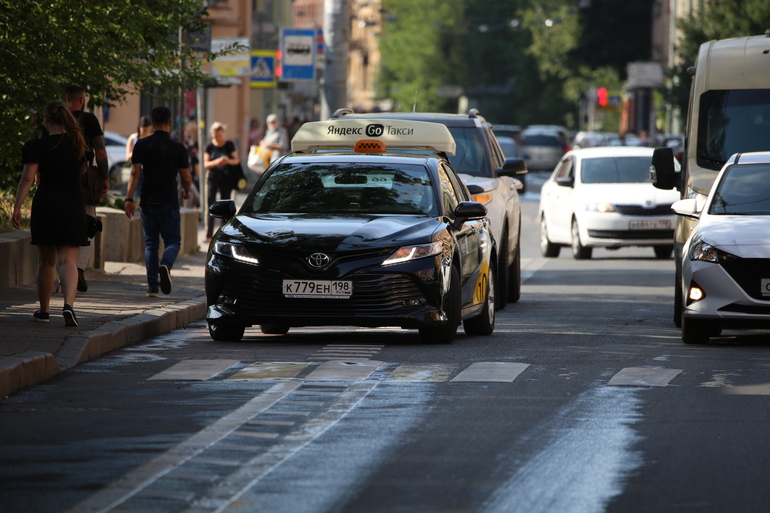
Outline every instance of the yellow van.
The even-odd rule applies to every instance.
[[[660,189],[679,189],[682,198],[699,198],[705,200],[718,173],[730,156],[736,153],[770,150],[770,29],[762,36],[743,37],[706,42],[700,46],[692,81],[687,119],[685,149],[681,171],[677,173],[672,166],[672,148],[657,148],[653,156],[651,171],[653,184]],[[695,222],[683,216],[678,216],[674,239],[676,268],[674,323],[680,327],[682,306],[681,273],[682,249]]]

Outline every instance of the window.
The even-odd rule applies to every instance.
[[[709,213],[713,215],[727,214],[758,215],[770,215],[770,164],[752,164],[750,165],[736,165],[727,169],[721,180],[715,193]]]

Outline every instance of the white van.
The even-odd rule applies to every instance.
[[[682,198],[699,198],[705,200],[717,175],[730,156],[736,153],[770,150],[770,30],[763,36],[742,37],[708,42],[700,46],[691,86],[686,131],[685,149],[681,172],[676,172],[672,166],[672,148],[657,148],[653,156],[651,171],[653,184],[660,189],[679,189]],[[674,323],[681,327],[682,300],[681,271],[682,249],[695,222],[683,216],[678,216],[674,243],[675,247],[676,275]]]

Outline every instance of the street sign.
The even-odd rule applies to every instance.
[[[274,88],[276,85],[276,51],[262,50],[253,50],[251,53],[251,79],[250,84],[251,88]]]
[[[247,77],[251,76],[251,63],[249,47],[250,43],[248,37],[240,37],[236,38],[213,38],[211,41],[211,52],[220,52],[229,46],[234,44],[238,44],[246,48],[230,54],[218,57],[211,62],[211,75],[216,78],[226,78]]]
[[[281,80],[286,81],[311,81],[315,79],[315,71],[317,39],[317,33],[315,29],[297,29],[287,28],[282,30],[281,46],[282,54],[282,73]]]

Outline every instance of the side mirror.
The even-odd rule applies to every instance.
[[[235,214],[236,210],[235,201],[233,200],[219,200],[212,204],[209,208],[209,215],[213,217],[222,219],[227,220],[231,219]]]
[[[574,187],[574,177],[570,176],[560,176],[562,177],[558,177],[554,180],[557,185],[565,187]]]
[[[654,187],[661,189],[667,190],[676,189],[679,179],[679,173],[675,171],[673,149],[669,147],[659,147],[654,150],[650,170],[650,176]]]
[[[482,203],[471,201],[464,201],[459,203],[454,212],[455,216],[455,220],[452,226],[456,229],[459,229],[465,221],[476,219],[483,219],[487,214],[487,209]]]
[[[685,217],[697,219],[700,217],[700,212],[703,206],[703,203],[694,198],[689,198],[677,201],[672,204],[672,210],[677,214]]]
[[[527,173],[527,166],[525,160],[521,158],[511,158],[505,160],[502,168],[495,169],[499,176],[506,176],[513,177],[522,176]]]

